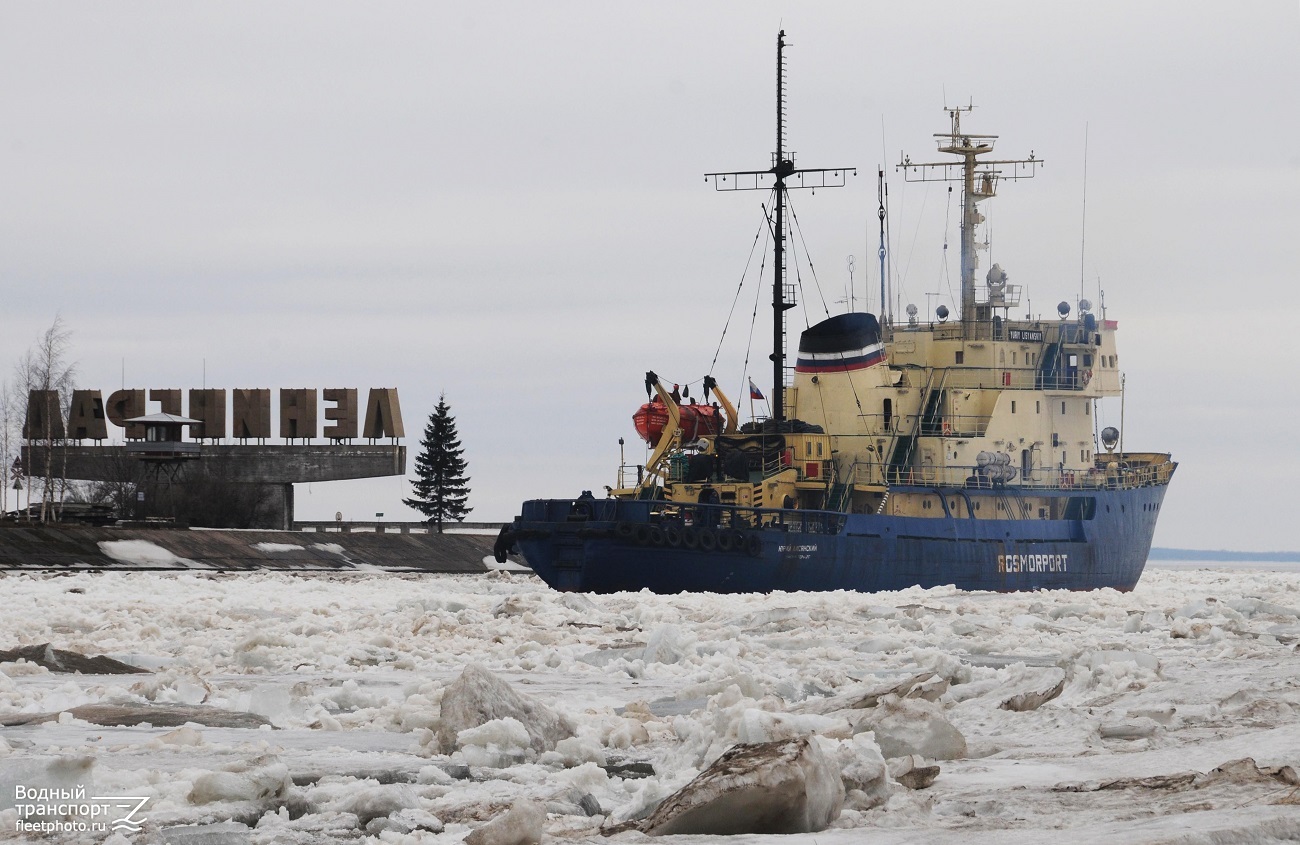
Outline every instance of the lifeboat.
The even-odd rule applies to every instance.
[[[711,405],[698,405],[693,402],[678,406],[682,441],[690,441],[705,436],[720,434],[723,426],[723,416],[719,409]],[[633,416],[634,425],[639,436],[652,446],[657,444],[670,418],[666,405],[656,397],[653,401],[643,404]]]

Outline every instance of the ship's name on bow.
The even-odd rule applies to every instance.
[[[1068,554],[998,554],[997,559],[997,572],[1002,573],[1025,573],[1068,572]]]

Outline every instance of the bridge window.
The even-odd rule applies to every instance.
[[[884,431],[888,432],[892,430],[892,399],[886,397],[883,401]]]

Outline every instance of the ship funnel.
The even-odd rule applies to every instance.
[[[806,330],[800,335],[796,372],[818,374],[851,371],[871,366],[884,360],[884,350],[879,323],[873,314],[852,312],[831,317]]]

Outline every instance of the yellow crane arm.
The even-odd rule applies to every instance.
[[[723,434],[735,434],[738,429],[738,414],[734,406],[729,399],[721,390],[716,381],[710,376],[705,376],[704,385],[706,401],[710,390],[716,396],[726,415],[726,422]]]
[[[659,440],[646,464],[647,472],[641,486],[648,486],[655,477],[663,474],[661,465],[665,456],[671,447],[680,437],[680,413],[677,403],[653,373],[647,373],[647,383],[652,384],[661,402],[665,405],[669,418],[661,433]]]

